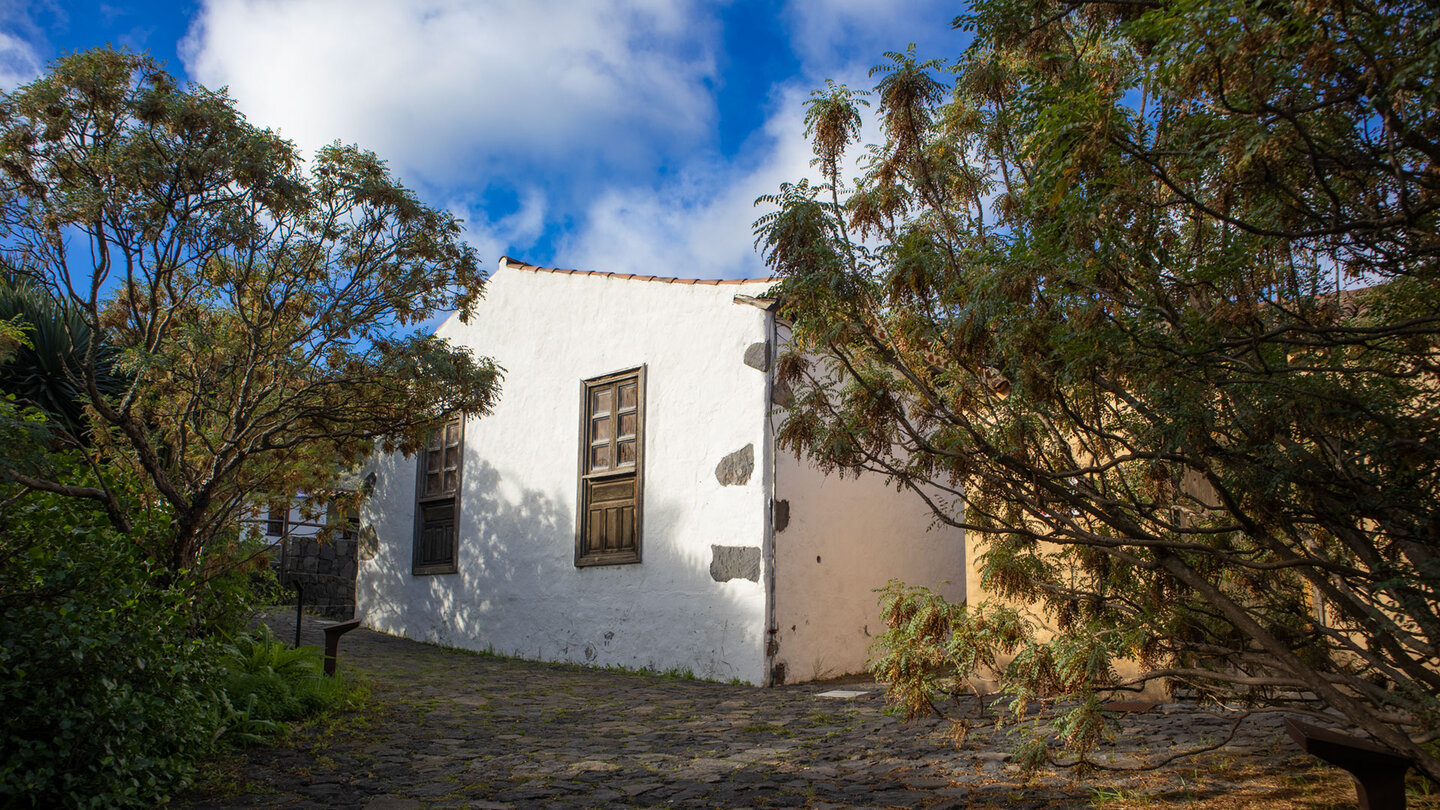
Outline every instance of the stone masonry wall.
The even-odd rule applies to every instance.
[[[279,578],[282,586],[293,590],[297,583],[302,588],[305,608],[333,619],[348,619],[354,616],[357,561],[357,540],[337,538],[327,543],[304,537],[290,537],[287,542],[280,565]]]

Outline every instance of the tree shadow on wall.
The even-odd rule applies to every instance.
[[[573,537],[573,517],[556,500],[540,490],[517,488],[513,500],[504,497],[499,472],[487,462],[467,463],[460,494],[456,573],[417,576],[412,573],[413,535],[405,531],[409,520],[380,519],[380,554],[364,564],[366,584],[365,620],[377,628],[444,645],[486,650],[491,628],[485,624],[487,617],[496,607],[495,600],[514,587],[514,583],[541,579],[545,566],[543,550],[559,538]],[[403,457],[386,472],[400,476],[412,461]]]
[[[381,553],[365,564],[361,617],[375,629],[439,644],[535,659],[659,669],[690,669],[700,676],[725,679],[742,673],[731,660],[763,643],[737,619],[747,609],[729,589],[719,589],[710,576],[707,537],[703,555],[659,529],[676,524],[676,507],[647,498],[644,564],[577,569],[574,564],[575,520],[572,503],[555,494],[515,484],[486,460],[467,460],[461,494],[456,574],[415,576],[411,572],[413,529],[407,519],[379,520]],[[405,475],[408,459],[384,465],[381,475]],[[679,656],[694,656],[690,664],[677,660]]]

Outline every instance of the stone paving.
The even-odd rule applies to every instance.
[[[1098,772],[1081,778],[1066,770],[1025,776],[999,752],[990,726],[972,731],[958,751],[940,723],[906,724],[883,712],[883,692],[872,683],[839,685],[869,693],[853,699],[817,697],[836,683],[765,689],[514,660],[466,653],[356,629],[341,640],[340,666],[366,672],[373,694],[363,719],[331,734],[298,735],[290,747],[243,751],[235,785],[221,794],[180,796],[181,808],[365,808],[369,810],[410,810],[415,808],[668,807],[1004,807],[1023,808],[1087,806],[1129,796],[1181,804],[1264,805],[1270,795],[1248,783],[1255,773],[1281,774],[1310,769],[1309,760],[1282,737],[1278,716],[1264,715],[1207,761],[1188,761],[1143,773]],[[1125,767],[1179,746],[1222,740],[1231,725],[1223,718],[1172,705],[1118,717],[1117,743],[1097,758]],[[322,620],[306,618],[304,642],[320,645]],[[293,623],[274,620],[280,638],[293,637]],[[1227,800],[1249,793],[1249,803]]]

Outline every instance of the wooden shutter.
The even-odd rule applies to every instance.
[[[586,381],[582,386],[582,409],[580,453],[579,512],[577,523],[576,566],[634,563],[640,561],[642,485],[644,367]]]
[[[460,500],[459,496],[463,463],[463,417],[452,420],[436,430],[420,455],[418,465],[412,573],[417,575],[453,573],[457,571],[457,529]]]

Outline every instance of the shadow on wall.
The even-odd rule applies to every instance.
[[[485,460],[467,463],[462,488],[458,569],[456,574],[417,576],[411,574],[412,540],[408,509],[400,519],[377,520],[373,525],[380,533],[378,555],[365,563],[361,612],[367,626],[443,645],[553,660],[658,669],[687,668],[706,678],[754,677],[743,670],[747,651],[758,657],[764,628],[740,626],[752,596],[711,578],[710,545],[731,542],[728,538],[666,536],[678,516],[673,505],[646,502],[645,564],[578,571],[573,566],[575,519],[570,504],[541,490],[516,486]],[[380,474],[392,482],[415,462],[391,459],[381,465]],[[678,655],[690,656],[691,662],[676,661]]]
[[[542,545],[550,538],[573,535],[573,518],[552,498],[539,490],[523,489],[514,503],[501,496],[500,474],[489,462],[467,464],[461,492],[457,574],[416,576],[411,573],[412,541],[408,510],[400,520],[392,516],[380,522],[379,555],[367,562],[364,619],[372,626],[440,644],[471,648],[488,636],[485,618],[495,607],[493,600],[509,589],[500,586],[537,580],[543,575]],[[385,464],[391,481],[415,463],[413,459],[405,458]]]

